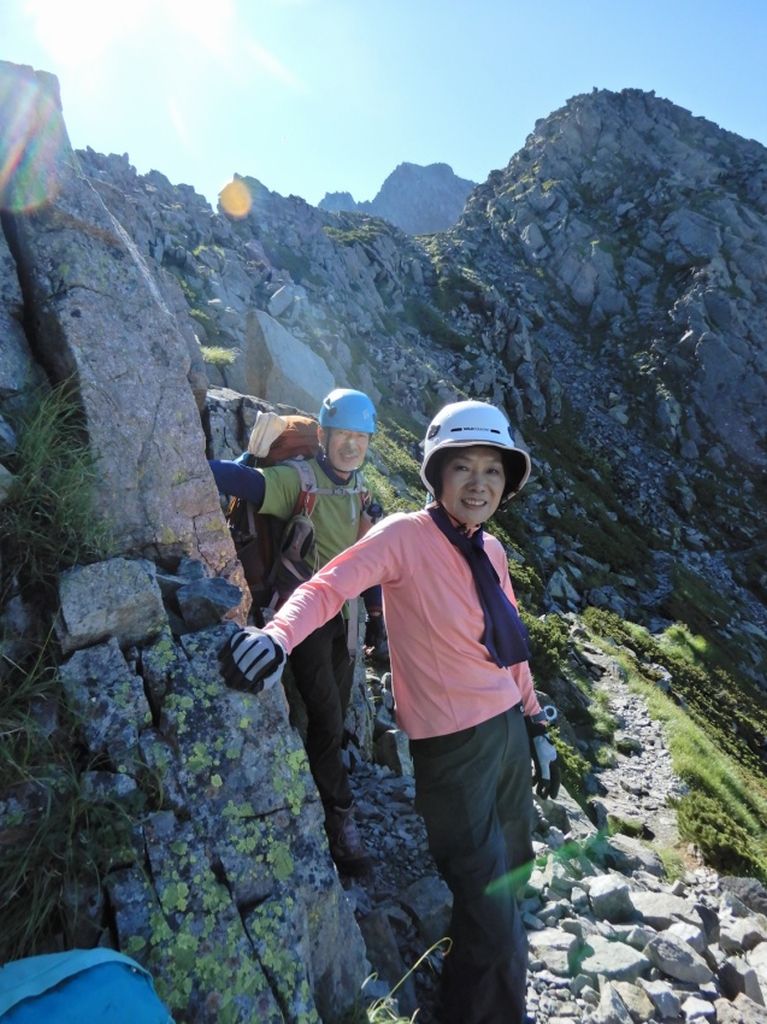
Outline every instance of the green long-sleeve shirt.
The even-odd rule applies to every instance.
[[[309,464],[315,476],[318,488],[333,492],[318,494],[311,517],[314,525],[319,567],[323,566],[339,553],[354,543],[360,536],[361,510],[360,491],[365,489],[361,474],[355,473],[347,485],[341,486],[333,483],[324,472],[316,460],[312,459]],[[301,481],[296,469],[288,464],[260,469],[265,481],[265,495],[259,511],[284,520],[290,519],[301,491]]]

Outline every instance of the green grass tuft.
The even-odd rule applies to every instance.
[[[107,525],[93,513],[93,499],[95,477],[94,463],[81,426],[81,414],[65,383],[43,396],[18,425],[19,443],[11,468],[15,475],[8,502],[0,510],[0,550],[2,554],[3,583],[0,598],[15,576],[30,587],[48,583],[65,567],[100,559],[108,548],[109,534]]]
[[[0,961],[52,949],[62,940],[72,943],[85,910],[85,894],[94,892],[97,880],[129,837],[130,823],[125,812],[109,803],[86,802],[79,784],[80,771],[74,726],[66,720],[56,679],[56,653],[50,623],[58,574],[65,568],[102,557],[108,546],[108,530],[92,511],[95,471],[82,426],[81,413],[65,383],[42,396],[16,425],[19,441],[10,467],[15,476],[7,502],[0,510],[0,604],[19,588],[37,617],[37,636],[2,636],[0,668],[0,879]]]
[[[238,349],[232,349],[221,346],[200,345],[204,362],[218,367],[227,366],[233,364],[240,353]]]

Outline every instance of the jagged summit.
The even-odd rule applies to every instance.
[[[398,165],[386,179],[373,201],[355,202],[351,194],[347,192],[327,193],[318,205],[320,209],[335,212],[359,212],[383,218],[410,234],[427,234],[446,230],[453,225],[460,215],[467,197],[476,183],[456,176],[447,163],[436,163],[425,166],[405,162]]]
[[[767,425],[760,411],[767,354],[763,253],[767,240],[767,150],[651,93],[630,89],[619,92],[599,91],[579,96],[537,123],[522,150],[473,192],[448,244],[469,246],[493,281],[506,283],[510,262],[524,278],[546,324],[538,338],[551,353],[556,343],[572,350],[564,365],[583,365],[583,350],[595,347],[614,371],[601,377],[607,391],[630,389],[625,415],[647,423],[691,458],[707,455],[724,467],[727,451],[764,469]],[[585,393],[597,385],[575,372],[565,375],[568,385]]]

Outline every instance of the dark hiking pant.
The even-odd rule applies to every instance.
[[[425,820],[431,854],[454,896],[450,932],[454,947],[444,960],[440,997],[441,1005],[440,1024],[522,1024],[525,1019],[527,942],[515,901],[515,890],[526,877],[533,855],[530,833],[532,807],[530,753],[521,705],[474,727],[441,737],[411,741],[416,785],[416,808]]]
[[[311,771],[325,807],[346,807],[352,802],[352,796],[347,773],[341,757],[344,718],[351,692],[354,664],[349,654],[346,637],[347,623],[339,614],[298,644],[290,655],[290,662],[297,688],[306,707],[307,715],[306,750]]]

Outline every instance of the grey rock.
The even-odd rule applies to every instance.
[[[705,934],[702,928],[684,921],[676,921],[670,925],[665,934],[674,936],[686,942],[698,953],[703,954],[707,946],[707,942]]]
[[[139,728],[151,725],[151,716],[141,679],[130,670],[116,639],[112,638],[107,643],[75,652],[59,669],[59,676],[68,704],[78,720],[89,754],[93,757],[106,754],[120,771],[131,767],[137,759]]]
[[[762,991],[765,996],[765,1000],[767,1003],[767,943],[762,943],[745,954],[746,963],[755,970]]]
[[[409,743],[407,735],[397,728],[387,730],[376,739],[374,746],[375,759],[377,763],[390,768],[399,775],[413,775],[412,759],[409,750]]]
[[[34,390],[45,385],[45,376],[33,359],[22,324],[24,308],[18,273],[4,233],[0,233],[0,337],[4,338],[0,349],[0,413],[21,412]],[[11,440],[7,432],[8,424],[3,427],[3,446],[6,450]],[[5,81],[5,72],[0,71],[0,76]]]
[[[15,480],[14,476],[4,465],[0,464],[0,508],[7,504],[11,496],[13,485]]]
[[[717,999],[714,1004],[717,1012],[717,1021],[721,1024],[767,1024],[767,1010],[762,1006],[754,1002],[744,995],[740,993],[731,1003],[723,999]]]
[[[69,146],[60,110],[50,106],[48,130],[61,142],[57,166],[57,192],[34,216],[15,218],[15,251],[19,272],[25,281],[26,301],[35,307],[37,349],[52,380],[72,379],[88,425],[89,445],[98,470],[94,512],[111,525],[112,553],[153,554],[172,557],[195,551],[217,572],[234,568],[233,547],[223,524],[215,488],[204,461],[204,439],[198,411],[187,377],[189,352],[156,282],[131,238],[106,207],[83,173]]]
[[[203,629],[230,618],[237,619],[242,598],[240,588],[220,577],[219,578],[195,580],[180,587],[176,595],[179,607],[186,626],[191,630]]]
[[[767,890],[763,884],[756,879],[736,876],[722,876],[720,881],[723,890],[735,894],[752,913],[767,915]]]
[[[712,1002],[693,996],[689,996],[682,1004],[682,1011],[686,1020],[690,1021],[699,1020],[715,1020],[717,1016],[715,1007]]]
[[[622,876],[606,874],[591,880],[588,887],[589,899],[594,913],[598,918],[612,922],[626,921],[634,915],[634,909],[629,899],[629,887],[625,880]]]
[[[57,634],[64,653],[113,637],[123,646],[143,642],[157,635],[167,621],[153,563],[144,559],[134,560],[116,558],[71,569],[62,574],[59,583],[60,614],[57,623]]]
[[[633,1022],[640,1022],[650,1020],[654,1015],[655,1006],[648,993],[642,985],[642,978],[637,983],[623,982],[618,981],[611,983],[628,1010]]]
[[[577,940],[575,936],[559,929],[553,928],[547,928],[528,935],[528,943],[532,955],[542,961],[547,970],[558,976],[569,976],[571,972],[570,967],[570,957],[576,952]]]
[[[16,452],[18,441],[17,433],[8,420],[0,414],[0,457],[4,458]]]
[[[641,951],[656,933],[652,928],[642,925],[628,925],[624,926],[616,926],[615,929],[616,936],[622,941],[636,949]]]
[[[144,786],[155,794],[157,802],[162,810],[170,810],[182,817],[188,817],[190,813],[189,801],[179,782],[178,775],[178,760],[172,748],[155,729],[145,729],[139,736],[139,747],[141,759],[149,774],[149,780]]]
[[[651,892],[631,891],[630,898],[635,912],[647,923],[660,930],[666,929],[677,919],[700,923],[700,920],[691,901],[662,892]]]
[[[679,1016],[681,1008],[681,1001],[668,982],[657,979],[640,979],[638,983],[648,995],[656,1009],[662,1018],[674,1018]]]
[[[449,926],[452,907],[452,894],[444,881],[438,875],[427,875],[413,883],[402,893],[400,898],[402,903],[414,917],[425,947],[428,948],[449,934]]]
[[[319,409],[322,399],[335,385],[333,376],[324,361],[265,311],[256,309],[247,318],[247,342],[232,365],[223,370],[227,386],[247,395],[257,395],[271,402],[280,402],[313,411]]]
[[[368,957],[372,967],[381,981],[385,982],[385,988],[387,993],[403,979],[405,979],[396,992],[397,1004],[400,1013],[411,1015],[418,1009],[413,978],[405,978],[408,969],[401,957],[392,924],[385,908],[380,908],[362,918],[360,922],[360,929],[364,938]]]
[[[80,776],[81,791],[84,799],[92,803],[107,803],[129,805],[136,804],[138,795],[138,787],[135,780],[130,776],[124,774],[101,771],[87,771]]]
[[[742,957],[730,956],[724,962],[717,971],[717,976],[722,992],[728,999],[733,1000],[739,993],[743,993],[761,1006],[765,1004],[764,994],[755,970]]]
[[[145,829],[147,855],[151,870],[153,883],[165,922],[164,935],[150,932],[148,949],[142,951],[142,961],[154,967],[153,974],[162,979],[166,978],[190,941],[187,936],[194,936],[191,948],[196,969],[188,974],[187,993],[173,985],[175,999],[168,1005],[171,1012],[182,1009],[177,1000],[185,999],[184,1011],[209,1024],[220,1017],[221,1008],[229,1004],[241,1015],[277,1022],[280,1018],[274,994],[250,942],[242,921],[224,886],[214,875],[204,849],[190,823],[179,823],[169,811],[150,816]],[[274,920],[273,926],[287,946],[290,940],[290,921]],[[126,947],[125,938],[121,935],[121,946]],[[208,970],[200,969],[207,960]],[[301,974],[303,964],[295,969]]]
[[[723,918],[720,922],[719,944],[724,952],[728,954],[738,954],[752,949],[761,943],[767,941],[767,920],[754,918]]]
[[[602,1024],[632,1024],[632,1017],[621,995],[614,985],[609,981],[601,986],[600,1000],[595,1014],[594,1019]]]
[[[704,960],[683,940],[669,934],[665,933],[653,937],[645,948],[644,952],[647,958],[665,974],[679,981],[705,984],[712,980],[713,974]]]
[[[268,306],[268,312],[270,316],[278,318],[284,315],[288,312],[295,302],[306,296],[305,290],[294,285],[286,285],[281,286],[270,298]]]
[[[657,877],[662,877],[664,871],[662,863],[657,854],[645,843],[638,839],[618,833],[610,836],[604,856],[606,863],[611,867],[623,873],[629,873],[639,870],[643,870]],[[632,905],[636,908],[632,894]]]
[[[625,981],[632,982],[649,974],[651,963],[645,954],[619,941],[611,941],[601,936],[596,935],[589,938],[584,948],[579,954],[579,972],[594,978],[602,976],[611,981]]]

